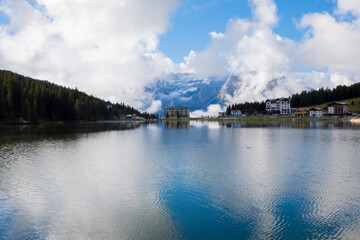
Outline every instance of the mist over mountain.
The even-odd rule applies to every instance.
[[[189,73],[178,73],[176,74],[172,74],[160,79],[153,84],[149,85],[145,90],[147,93],[151,93],[155,101],[161,101],[161,108],[159,108],[157,112],[163,112],[165,108],[173,106],[184,107],[189,107],[191,111],[200,109],[204,109],[211,104],[215,104],[220,103],[218,96],[220,90],[224,84],[228,76],[220,76],[200,77],[195,74]]]
[[[265,86],[259,86],[259,84],[254,84],[253,80],[260,76],[255,71],[248,74],[244,74],[202,77],[192,73],[183,73],[171,74],[158,80],[154,83],[145,88],[146,94],[151,94],[154,101],[159,101],[159,106],[155,112],[162,114],[167,107],[177,106],[180,107],[189,107],[191,112],[199,110],[205,111],[211,105],[219,105],[219,108],[226,106],[226,105],[248,101],[261,101],[270,98],[285,96],[286,97],[296,92],[288,84],[287,78],[283,77],[267,80]]]

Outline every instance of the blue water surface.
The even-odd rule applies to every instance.
[[[0,239],[358,239],[360,229],[360,126],[342,122],[249,123],[235,122],[192,122],[153,123],[125,122],[82,125],[25,126],[0,126]]]

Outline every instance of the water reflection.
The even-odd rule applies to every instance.
[[[202,121],[195,121],[191,122],[191,126],[205,126],[214,128],[214,126],[217,126],[231,128],[254,128],[252,127],[259,128],[325,128],[323,129],[330,128],[345,128],[356,129],[354,128],[360,129],[360,125],[353,123],[349,121],[293,121],[283,122],[279,121],[275,122],[249,121],[244,122],[238,121],[208,121],[210,122]]]
[[[144,125],[144,123],[132,121],[133,122],[113,122],[78,124],[56,124],[34,125],[0,125],[0,142],[3,141],[9,142],[10,141],[14,142],[19,141],[30,141],[39,140],[39,136],[43,139],[51,138],[52,139],[56,138],[61,139],[65,137],[70,139],[75,137],[79,137],[83,134],[96,133],[107,131],[117,131],[132,130]]]
[[[295,124],[245,125],[235,122],[229,125],[223,122],[191,122],[188,130],[168,131],[164,122],[135,125],[104,126],[103,131],[97,127],[86,130],[73,128],[37,129],[33,126],[29,128],[8,130],[0,138],[0,239],[48,238],[59,239],[264,239],[329,239],[333,238],[356,239],[360,232],[360,170],[359,153],[360,133],[359,128],[351,128],[346,125],[299,125]],[[133,130],[123,132],[122,127]]]
[[[165,121],[163,122],[165,125],[167,129],[185,129],[190,128],[190,121],[188,120],[183,120],[179,121],[169,120],[170,121]]]

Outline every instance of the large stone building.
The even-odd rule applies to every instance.
[[[275,99],[267,99],[265,103],[266,103],[266,112],[272,114],[277,114],[286,115],[291,114],[291,108],[290,99],[286,98],[279,98]]]
[[[345,102],[336,102],[328,105],[328,114],[331,115],[340,115],[349,114],[349,104]]]
[[[166,119],[189,119],[190,117],[190,109],[185,107],[169,107],[171,108],[166,108]]]

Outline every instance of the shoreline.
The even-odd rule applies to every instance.
[[[197,121],[220,122],[313,122],[336,121],[340,121],[349,122],[353,123],[360,124],[360,118],[324,118],[302,117],[287,116],[282,117],[278,117],[264,116],[260,117],[256,116],[250,116],[252,117],[228,118],[201,118],[179,119],[173,119],[169,120],[159,119],[127,119],[109,120],[87,121],[69,121],[71,122],[63,121],[39,121],[38,123],[27,121],[0,121],[0,125],[62,125],[78,125],[95,124],[110,123],[133,122],[137,122],[152,123],[170,121]]]
[[[251,116],[251,117],[229,118],[192,118],[189,120],[198,121],[203,121],[224,122],[303,122],[301,121],[309,122],[313,122],[334,121],[345,121],[356,122],[360,122],[360,119],[338,118],[324,118],[304,117],[300,117],[290,116],[278,117],[264,116],[260,117],[256,116]]]
[[[36,123],[37,122],[25,121],[0,121],[0,125],[77,125],[94,124],[109,123],[128,122],[156,122],[160,120],[154,119],[119,119],[117,120],[107,120],[87,121],[40,121]]]
[[[351,123],[355,123],[360,124],[360,118],[355,118],[357,119],[350,119],[350,121]]]

